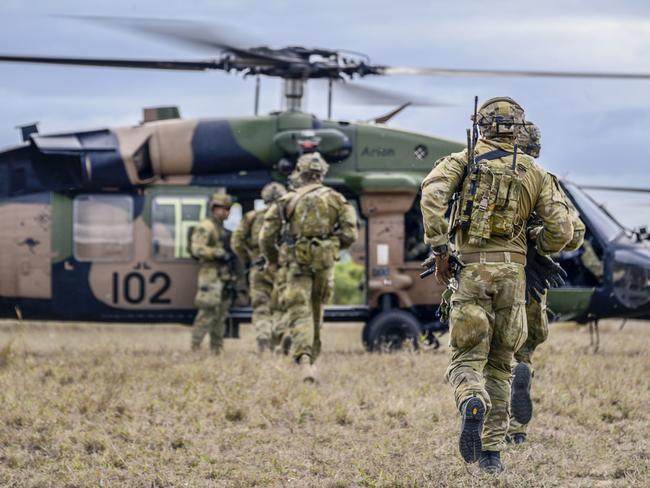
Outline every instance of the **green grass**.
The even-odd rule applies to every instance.
[[[475,466],[464,465],[456,451],[457,422],[450,388],[442,378],[448,359],[447,348],[423,353],[366,354],[360,346],[360,328],[356,325],[327,325],[323,334],[324,352],[318,364],[322,383],[317,387],[301,384],[298,373],[285,358],[257,357],[250,328],[245,328],[243,340],[226,342],[226,353],[220,358],[189,354],[189,329],[174,326],[74,325],[3,322],[0,328],[0,486],[26,487],[133,486],[137,487],[290,486],[356,487],[469,486],[650,486],[650,416],[647,406],[650,396],[650,324],[630,323],[619,333],[616,324],[605,325],[599,354],[588,351],[588,334],[571,326],[551,326],[551,339],[539,350],[533,394],[536,410],[527,445],[509,448],[503,455],[508,471],[497,480],[479,475]]]

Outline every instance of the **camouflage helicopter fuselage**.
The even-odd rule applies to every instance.
[[[421,180],[437,158],[461,148],[460,143],[377,125],[320,120],[302,112],[284,112],[262,117],[215,119],[177,119],[149,122],[137,126],[41,136],[35,133],[23,144],[0,154],[0,221],[4,227],[0,243],[0,309],[3,317],[14,316],[18,310],[24,317],[75,320],[173,322],[190,323],[193,317],[196,265],[182,249],[186,228],[180,232],[168,223],[175,217],[179,225],[185,211],[204,213],[204,201],[213,190],[223,188],[236,196],[244,212],[251,208],[265,182],[284,178],[277,168],[292,164],[300,150],[299,141],[306,136],[318,141],[319,150],[333,163],[326,181],[354,201],[365,224],[364,238],[352,249],[353,258],[367,265],[367,307],[327,312],[330,319],[368,318],[368,310],[377,309],[384,295],[397,307],[432,306],[432,283],[419,281],[419,259],[405,260],[405,238],[420,229],[409,229],[404,215],[413,208]]]
[[[419,280],[420,262],[427,254],[422,245],[422,224],[418,201],[419,185],[437,158],[463,148],[460,143],[379,125],[322,120],[302,112],[283,112],[261,117],[217,119],[175,119],[154,121],[135,126],[50,135],[32,134],[25,143],[0,153],[0,316],[66,320],[191,323],[194,316],[197,265],[185,248],[189,231],[205,214],[208,195],[221,188],[236,196],[243,213],[253,207],[263,185],[272,180],[282,181],[301,150],[302,140],[314,141],[331,164],[326,183],[344,193],[357,208],[363,227],[359,240],[350,250],[351,257],[366,266],[365,305],[327,308],[327,320],[367,320],[363,338],[367,346],[382,337],[396,344],[407,338],[445,328],[434,319],[442,290],[433,280]],[[612,236],[600,236],[606,217],[588,204],[577,187],[564,186],[586,222],[596,253],[599,249],[603,277],[599,282],[576,255],[560,259],[571,275],[569,287],[552,291],[548,307],[563,320],[590,321],[595,316],[650,316],[648,266],[633,264],[650,262],[650,252],[633,245],[634,258],[604,253]],[[251,316],[248,308],[232,308],[234,327]]]

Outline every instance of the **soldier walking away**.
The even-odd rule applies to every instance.
[[[532,360],[533,354],[537,347],[547,340],[548,334],[547,293],[542,293],[539,301],[529,296],[526,306],[526,314],[528,330],[527,338],[523,346],[514,355],[515,363],[511,399],[511,416],[507,440],[519,444],[526,442],[527,428],[533,413],[533,405],[530,392],[534,371]],[[517,139],[518,147],[525,153],[534,158],[538,158],[541,150],[541,132],[538,126],[528,121],[518,132]],[[580,219],[577,211],[568,198],[564,195],[565,200],[571,212],[573,227],[573,236],[570,242],[564,247],[563,251],[574,251],[582,246],[586,229],[584,224]],[[533,240],[540,230],[541,223],[538,218],[529,219],[527,233]]]
[[[252,322],[255,329],[259,353],[270,350],[272,330],[272,297],[274,276],[265,268],[259,245],[259,235],[264,219],[264,215],[269,205],[285,194],[287,190],[279,183],[273,182],[266,185],[262,190],[261,195],[267,207],[246,212],[232,236],[232,247],[233,251],[244,265],[249,267],[249,286],[252,309]]]
[[[436,267],[436,280],[446,285],[453,276],[451,263],[458,258],[462,266],[456,276],[457,288],[453,293],[450,320],[450,344],[452,355],[446,376],[454,390],[456,404],[462,419],[458,448],[465,462],[479,461],[480,470],[496,474],[503,470],[500,453],[504,446],[509,420],[511,368],[514,354],[525,341],[527,333],[525,313],[525,266],[527,250],[526,222],[534,210],[543,224],[536,238],[536,251],[545,255],[561,251],[574,233],[569,210],[556,180],[537,164],[533,158],[518,151],[515,139],[518,129],[525,122],[523,108],[508,96],[487,100],[478,111],[475,106],[472,134],[468,139],[468,149],[440,159],[423,182],[421,203],[426,243],[432,246]],[[450,224],[445,218],[448,202],[456,193]]]
[[[320,336],[324,307],[332,295],[334,263],[339,259],[340,250],[348,248],[357,238],[356,212],[340,193],[322,184],[328,165],[318,152],[303,154],[297,161],[295,184],[296,188],[279,199],[266,213],[260,236],[260,248],[267,261],[267,269],[274,274],[280,265],[286,273],[284,288],[279,298],[281,307],[284,312],[281,321],[291,337],[294,362],[301,366],[304,381],[316,382],[315,362],[321,349]]]
[[[222,193],[214,193],[209,203],[209,216],[201,221],[194,229],[191,236],[190,250],[193,257],[199,260],[200,265],[198,275],[198,281],[195,302],[198,312],[194,321],[191,340],[192,350],[198,350],[205,335],[209,332],[210,340],[210,349],[212,353],[219,354],[223,348],[223,341],[230,304],[229,288],[234,277],[231,268],[231,262],[233,257],[229,251],[229,245],[230,233],[223,227],[223,222],[228,218],[232,201],[229,195]]]

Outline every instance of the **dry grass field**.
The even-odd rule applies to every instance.
[[[480,475],[475,465],[465,466],[456,451],[458,420],[454,413],[451,390],[442,377],[448,358],[447,348],[419,353],[367,354],[361,349],[359,325],[328,325],[324,333],[324,352],[320,361],[321,383],[318,387],[302,384],[286,358],[256,356],[250,328],[245,328],[243,340],[226,342],[226,355],[216,358],[188,353],[189,329],[174,326],[76,325],[4,322],[0,324],[0,487],[51,487],[132,486],[136,487],[287,486],[307,487],[488,486],[650,486],[650,323],[630,323],[620,332],[616,322],[603,326],[601,350],[596,355],[588,350],[588,333],[571,325],[552,325],[550,341],[538,351],[535,391],[536,412],[526,445],[508,448],[503,457],[508,471],[498,478]]]

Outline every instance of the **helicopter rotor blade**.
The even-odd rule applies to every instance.
[[[386,75],[427,76],[468,76],[509,77],[531,77],[554,78],[609,79],[642,80],[650,80],[650,73],[627,73],[605,72],[589,72],[555,71],[519,70],[499,70],[477,69],[458,69],[436,68],[418,68],[381,66],[377,68],[379,74]]]
[[[174,42],[212,50],[227,51],[244,58],[251,63],[261,62],[265,64],[274,63],[283,63],[295,61],[295,59],[283,57],[279,55],[248,48],[251,42],[244,39],[244,35],[230,27],[196,21],[165,19],[132,18],[124,17],[78,16],[67,16],[71,18],[91,22],[110,27],[153,36]]]
[[[603,191],[624,192],[646,193],[650,193],[650,188],[635,187],[613,186],[589,185],[577,185],[582,189]]]
[[[396,91],[354,83],[334,82],[334,97],[341,94],[350,104],[373,105],[389,105],[393,106],[408,103],[413,106],[443,107],[451,105],[442,102],[407,93],[401,93]]]
[[[27,56],[12,56],[0,55],[0,61],[9,62],[50,64],[83,66],[102,67],[133,68],[187,71],[203,71],[211,69],[223,69],[221,63],[212,60],[200,61],[151,60],[121,59],[83,58],[61,57]]]

